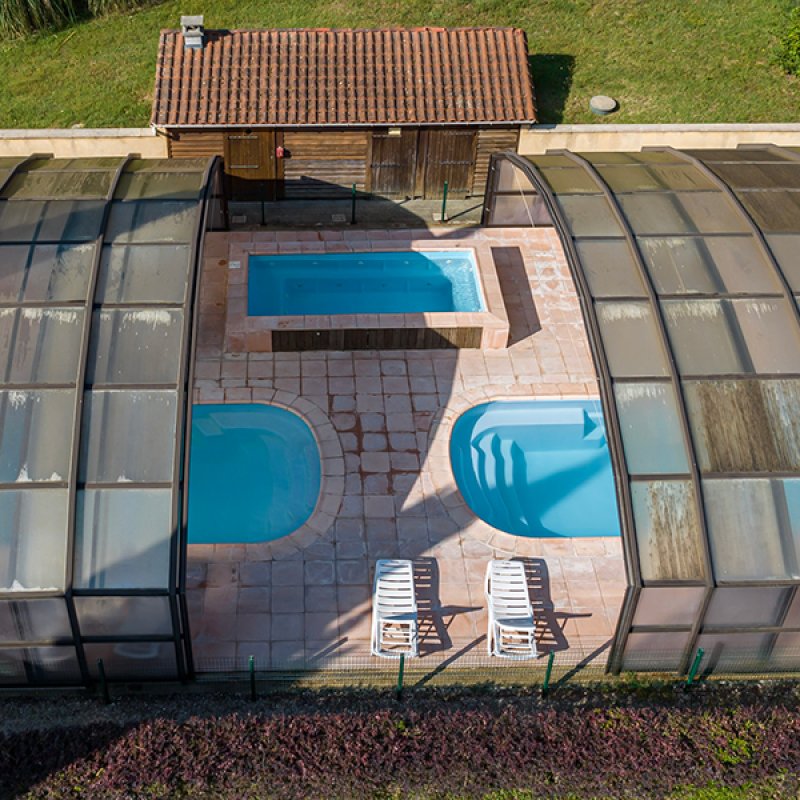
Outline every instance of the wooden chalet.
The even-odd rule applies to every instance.
[[[178,30],[161,32],[151,125],[168,138],[170,157],[204,157],[223,154],[234,197],[320,197],[341,195],[355,184],[358,191],[394,197],[440,197],[446,179],[451,196],[482,195],[491,152],[516,147],[520,128],[535,121],[536,115],[525,33],[513,28],[422,28],[373,30],[206,30],[190,41]]]

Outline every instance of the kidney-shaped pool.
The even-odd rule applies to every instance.
[[[450,442],[451,462],[457,484],[466,502],[476,515],[498,529],[516,535],[538,537],[612,536],[620,533],[615,490],[600,401],[565,400],[551,401],[525,401],[492,402],[468,409],[455,423]]]
[[[189,483],[188,543],[251,543],[275,540],[292,532],[304,524],[314,511],[320,491],[321,473],[320,455],[312,430],[298,415],[282,408],[266,405],[223,404],[193,406]]]

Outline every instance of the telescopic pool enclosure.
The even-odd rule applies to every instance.
[[[629,585],[609,657],[608,668],[686,671],[701,647],[704,668],[735,667],[743,654],[763,671],[800,670],[800,152],[769,145],[721,151],[655,149],[634,153],[551,153],[526,159],[512,152],[493,155],[483,217],[487,226],[556,226],[578,290],[596,365],[614,474]],[[27,159],[0,158],[0,351],[4,368],[0,393],[0,686],[92,684],[101,659],[110,680],[191,678],[193,667],[185,597],[187,460],[198,269],[205,230],[225,227],[220,160],[58,159],[35,156]]]
[[[662,147],[635,153],[574,153],[562,151],[526,158],[511,153],[493,157],[484,218],[487,225],[556,225],[578,288],[598,372],[615,473],[629,584],[610,659],[610,668],[685,670],[702,648],[701,669],[735,667],[739,661],[768,670],[800,669],[800,314],[800,156],[796,150],[755,145],[735,150],[679,151]]]
[[[100,658],[111,677],[142,676],[177,679],[191,672],[191,653],[183,591],[185,555],[184,429],[187,424],[196,264],[205,226],[219,225],[219,161],[145,161],[133,158],[59,159],[33,157],[24,160],[0,158],[0,345],[3,355],[0,419],[0,685],[88,683],[97,677]]]

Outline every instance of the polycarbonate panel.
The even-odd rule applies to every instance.
[[[633,195],[619,195],[617,199],[634,233],[638,235],[653,235],[696,233],[743,233],[750,232],[745,219],[722,192],[676,192],[672,193],[640,193]]]
[[[105,242],[110,243],[148,243],[165,242],[188,243],[192,240],[199,207],[197,201],[144,201],[128,202],[116,201],[112,204],[110,216],[105,233]]]
[[[639,563],[642,580],[646,583],[656,581],[700,581],[706,579],[705,555],[696,495],[693,483],[688,480],[667,481],[634,481],[630,485]]]
[[[658,164],[647,165],[641,164],[598,166],[597,171],[614,193],[625,192],[713,189],[715,185],[694,166],[682,164],[665,166]]]
[[[571,167],[575,166],[575,161],[565,155],[549,154],[536,155],[526,156],[527,160],[538,167]]]
[[[623,152],[612,151],[612,152],[597,151],[593,152],[580,153],[581,157],[595,165],[614,164],[671,163],[683,163],[680,155],[676,153],[657,151]]]
[[[79,473],[81,481],[118,483],[143,482],[170,482],[174,480],[174,448],[177,420],[177,391],[112,390],[85,392]]]
[[[715,164],[713,170],[734,190],[758,189],[800,189],[800,163],[784,162],[783,163],[733,164]]]
[[[0,302],[16,302],[20,299],[23,282],[25,276],[27,261],[30,249],[29,245],[0,245]]]
[[[800,578],[800,567],[798,563],[798,541],[800,537],[800,479],[784,480],[750,479],[709,479],[703,481],[706,516],[715,575],[718,581],[757,581],[795,579]]]
[[[775,637],[770,658],[770,669],[783,669],[793,671],[800,669],[800,633],[793,632],[791,633],[781,633]]]
[[[792,291],[800,294],[800,234],[774,234],[765,236],[771,251]]]
[[[755,299],[753,300],[733,300],[732,305],[754,369],[758,373],[770,374],[791,373],[800,374],[800,332],[795,315],[785,299]]]
[[[704,654],[700,664],[700,671],[721,672],[755,672],[764,668],[768,662],[773,638],[771,633],[738,633],[730,632],[718,634],[702,634],[697,641],[697,649],[702,649]]]
[[[0,490],[0,592],[64,590],[67,535],[68,493],[66,489],[27,490],[5,490]]]
[[[777,152],[763,148],[725,149],[719,148],[712,148],[708,149],[689,149],[683,150],[686,154],[696,158],[703,162],[710,162],[715,170],[717,163],[734,162],[738,163],[743,162],[787,162],[788,158]]]
[[[733,236],[729,237],[692,237],[638,238],[637,243],[656,290],[659,294],[782,293],[782,287],[773,268],[767,261],[753,237]]]
[[[116,170],[123,160],[120,156],[100,156],[84,158],[54,158],[46,157],[34,159],[25,163],[25,172],[55,171]]]
[[[197,171],[203,173],[207,166],[207,158],[188,158],[184,159],[168,158],[157,159],[157,158],[138,159],[134,158],[126,163],[124,173],[143,172],[182,172]]]
[[[0,483],[17,483],[66,481],[69,473],[70,453],[74,415],[75,390],[0,390]]]
[[[760,191],[738,193],[737,197],[764,233],[777,232],[800,232],[800,192],[794,191]]]
[[[613,377],[653,377],[668,376],[669,369],[660,333],[653,316],[649,302],[624,301],[626,302],[596,302],[595,308],[610,372]]]
[[[786,604],[790,590],[785,588],[759,587],[716,587],[713,592],[703,623],[704,629],[715,627],[765,627],[778,625]]]
[[[621,237],[623,233],[622,229],[613,214],[611,207],[603,196],[596,196],[566,195],[557,199],[573,236]]]
[[[44,208],[46,204],[41,201],[0,201],[0,242],[29,242],[35,239]]]
[[[53,242],[70,241],[74,242],[93,241],[98,237],[102,223],[105,206],[105,201],[76,201],[49,201],[46,205],[37,239]]]
[[[540,172],[550,186],[553,192],[557,194],[602,194],[602,189],[592,176],[582,167],[573,166],[565,168],[541,168]]]
[[[675,394],[670,383],[646,383],[615,383],[614,390],[622,435],[626,462],[630,474],[688,474],[689,468]]]
[[[592,240],[588,239],[577,239],[575,244],[580,262],[592,295],[597,298],[610,297],[648,297],[638,269],[625,239]]]
[[[675,632],[669,631],[661,632],[633,632],[628,635],[622,662],[622,668],[628,670],[674,671],[680,668],[690,643],[690,632],[686,631]]]
[[[151,172],[141,171],[132,173],[127,172],[121,175],[114,194],[114,198],[123,200],[158,199],[198,200],[203,180],[203,172]]]
[[[76,587],[90,589],[124,589],[128,588],[167,589],[169,582],[172,493],[170,489],[147,489],[121,488],[117,489],[89,489],[77,491],[74,579]],[[163,448],[171,453],[171,447]]]
[[[15,200],[61,198],[105,198],[110,188],[114,173],[113,171],[69,171],[65,172],[47,171],[25,172],[15,175],[0,195],[3,198],[14,198]]]
[[[33,248],[30,266],[26,277],[23,300],[28,303],[47,302],[86,302],[95,251],[95,244],[81,244],[38,245]]]
[[[662,301],[663,314],[671,345],[681,375],[705,375],[745,373],[751,371],[749,361],[737,321],[729,304],[716,300],[692,300]]]
[[[48,642],[73,639],[65,598],[42,598],[39,599],[0,600],[0,642],[30,642],[37,641]]]
[[[791,602],[784,621],[783,624],[785,628],[800,628],[800,592],[795,592],[794,598]]]
[[[31,683],[76,684],[82,682],[75,646],[55,646],[20,649],[0,649],[0,685],[19,685]]]
[[[0,380],[8,384],[76,384],[82,341],[84,310],[74,308],[21,308],[17,309],[0,309],[0,352],[8,354],[9,360],[0,374]]]
[[[84,645],[90,673],[95,680],[98,676],[97,662],[102,658],[106,677],[112,681],[157,678],[166,680],[177,677],[177,665],[174,642],[121,642],[116,644],[104,644],[88,643]]]
[[[684,394],[698,465],[702,472],[800,472],[800,380],[768,380],[688,381],[684,383]]]
[[[536,192],[535,188],[523,172],[506,159],[499,159],[495,164],[495,169],[493,177],[494,181],[494,190],[501,192]]]
[[[90,384],[177,384],[181,362],[183,331],[183,311],[145,307],[145,309],[105,309],[94,312],[90,343],[87,377]]]
[[[652,587],[641,590],[633,620],[633,626],[691,627],[697,619],[706,591],[705,587]]]
[[[143,596],[115,597],[111,596],[99,597],[76,596],[74,600],[80,628],[82,636],[156,636],[172,634],[172,622],[169,598],[162,596],[151,597]]]
[[[497,195],[493,197],[490,216],[488,224],[494,226],[552,226],[552,219],[543,200],[537,195],[508,194],[510,195]]]
[[[104,246],[101,258],[96,294],[97,303],[183,304],[186,296],[187,280],[192,256],[190,247],[183,245],[139,245],[135,246]]]

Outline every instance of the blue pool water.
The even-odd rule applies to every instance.
[[[254,404],[250,405],[197,405],[193,407],[189,481],[188,528],[188,543],[250,543],[274,540],[290,533],[302,525],[313,512],[320,491],[321,469],[319,450],[310,428],[298,415],[277,407]]]
[[[450,445],[450,455],[456,481],[468,505],[476,515],[498,529],[517,535],[535,537],[612,536],[620,533],[614,484],[603,419],[599,401],[525,401],[521,402],[492,402],[469,409],[455,422]]]
[[[484,310],[474,257],[470,251],[439,251],[254,256],[249,261],[248,315],[325,315],[371,313],[470,312]]]

